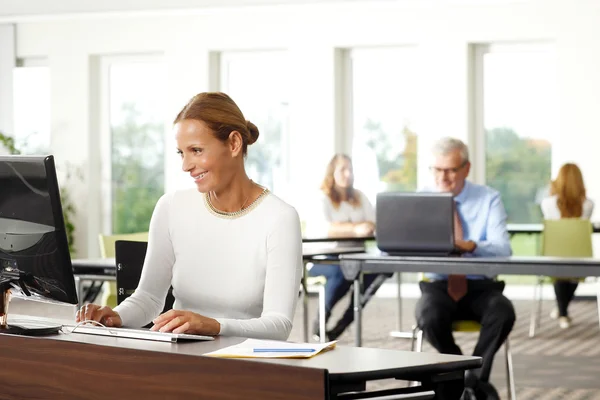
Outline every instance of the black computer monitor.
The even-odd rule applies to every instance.
[[[40,296],[64,303],[77,304],[77,296],[63,215],[59,190],[53,156],[24,156],[6,155],[0,157],[0,272],[5,273],[16,270],[30,278],[35,278],[40,290],[32,291],[34,296]]]

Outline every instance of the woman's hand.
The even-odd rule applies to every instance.
[[[87,304],[77,311],[76,316],[76,322],[78,323],[83,321],[92,320],[100,323],[108,327],[122,327],[122,321],[120,315],[113,310],[109,307],[105,306],[101,306],[94,304]]]
[[[189,311],[171,310],[160,315],[153,321],[154,325],[151,329],[153,331],[179,333],[183,333],[214,336],[220,333],[220,323],[214,319],[210,318]]]
[[[371,222],[363,222],[356,224],[354,227],[354,231],[355,235],[360,237],[363,236],[369,236],[373,235],[375,227],[375,225]]]

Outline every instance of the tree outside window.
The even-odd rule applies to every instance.
[[[556,64],[554,48],[548,44],[535,45],[490,45],[481,49],[480,64],[483,88],[483,116],[486,158],[485,169],[486,183],[500,192],[507,211],[509,223],[540,223],[542,218],[539,202],[547,194],[551,176],[551,163],[552,141],[557,131],[557,122],[556,117],[558,113],[556,83]]]

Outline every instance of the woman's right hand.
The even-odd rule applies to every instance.
[[[94,304],[85,304],[81,309],[77,311],[76,316],[76,322],[79,323],[79,322],[92,320],[100,323],[108,327],[122,327],[122,321],[120,315],[108,306],[101,306]]]

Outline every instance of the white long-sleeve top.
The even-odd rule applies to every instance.
[[[330,198],[326,195],[322,193],[318,196],[318,202],[314,206],[315,211],[311,217],[307,224],[307,229],[309,236],[319,237],[326,236],[331,223],[353,222],[351,223],[371,222],[375,223],[375,211],[373,206],[365,194],[355,189],[356,194],[360,199],[360,206],[354,206],[346,201],[342,201],[336,209]]]
[[[217,320],[221,325],[220,335],[267,339],[286,340],[291,330],[302,270],[302,245],[299,218],[295,209],[271,193],[266,194],[254,208],[243,216],[233,219],[224,218],[211,212],[205,203],[204,196],[195,189],[167,193],[161,197],[156,206],[150,223],[148,248],[139,284],[134,294],[114,309],[121,317],[124,326],[141,327],[152,321],[162,311],[169,286],[173,285],[174,309],[191,311]]]

